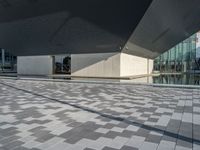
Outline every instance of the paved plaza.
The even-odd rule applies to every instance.
[[[121,84],[61,82],[30,81],[26,80],[6,80],[0,79],[0,150],[139,150],[188,150],[192,149],[196,150],[200,150],[200,89],[168,88],[129,84],[125,85]]]

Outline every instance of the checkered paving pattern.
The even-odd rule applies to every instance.
[[[161,88],[152,86],[111,84],[79,83],[55,82],[12,80],[0,80],[0,150],[192,150],[200,150],[200,89],[195,89]]]

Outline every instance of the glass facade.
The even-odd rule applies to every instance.
[[[0,71],[16,71],[17,57],[12,55],[8,52],[6,50],[0,49]]]
[[[154,69],[155,71],[166,72],[185,72],[196,69],[195,68],[196,56],[196,33],[189,38],[185,40],[168,51],[158,57],[154,60]]]

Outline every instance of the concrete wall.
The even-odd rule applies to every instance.
[[[21,75],[48,75],[53,73],[53,60],[52,56],[19,56],[17,59],[17,73]]]
[[[96,54],[77,54],[71,55],[71,61],[72,59],[71,65],[72,71],[72,75],[77,76],[84,76],[103,77],[122,77],[138,75],[144,75],[152,73],[153,67],[153,60],[152,60],[145,58],[135,56],[123,53],[98,53]]]
[[[71,55],[71,63],[72,75],[77,76],[84,76],[103,77],[119,77],[120,75],[120,53],[97,53],[95,54],[75,54]]]
[[[75,54],[71,55],[71,75],[75,76],[98,77],[124,77],[138,75],[144,75],[152,73],[153,67],[153,60],[148,59],[123,53],[97,53],[93,54]],[[25,75],[48,75],[53,73],[53,60],[52,56],[20,56],[22,57],[18,57],[17,64],[17,70],[18,74]]]
[[[140,75],[144,75],[152,73],[153,67],[153,60],[152,60],[145,58],[140,57],[127,54],[123,53],[121,53],[121,57],[120,66],[121,70],[120,68],[120,76],[127,76]]]

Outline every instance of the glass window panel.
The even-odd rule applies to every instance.
[[[181,70],[181,68],[183,68],[182,64],[190,64],[190,60],[191,61],[195,59],[196,59],[196,33],[189,38],[185,40],[160,56],[160,57],[157,58],[157,63],[159,59],[160,59],[161,69],[165,69],[165,71],[170,71],[170,69],[175,70],[173,68],[178,67],[178,69],[176,68],[176,70],[182,71]],[[187,66],[187,68],[191,68],[191,66]]]

